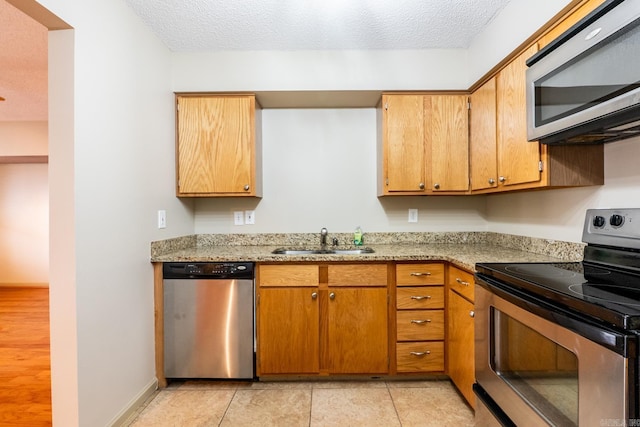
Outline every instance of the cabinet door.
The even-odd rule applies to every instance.
[[[371,373],[388,373],[388,329],[387,288],[329,288],[328,317],[328,352],[327,366],[330,373],[342,374]]]
[[[231,195],[235,194],[250,195],[255,191],[255,146],[255,100],[253,96],[178,96],[177,131],[177,163],[178,195]]]
[[[431,178],[430,186],[433,191],[467,191],[469,187],[469,180],[468,167],[469,163],[468,140],[468,103],[467,95],[431,95],[425,97],[425,114],[428,122],[425,126],[427,137],[426,145],[430,154]]]
[[[259,374],[315,374],[319,372],[319,318],[318,289],[309,287],[303,288],[287,287],[289,288],[261,288],[259,292],[258,313],[258,358]]]
[[[472,316],[474,305],[453,291],[449,290],[447,327],[448,331],[448,366],[449,376],[454,383],[472,407],[475,407],[475,398],[472,390],[472,386],[475,381],[474,342],[474,320]]]
[[[604,2],[604,0],[587,0],[576,9],[567,17],[561,21],[539,40],[538,45],[540,49],[547,45],[577,22]]]
[[[424,95],[383,95],[382,101],[383,117],[384,172],[385,180],[384,187],[385,193],[402,192],[415,192],[424,191],[425,183],[424,118]]]
[[[494,77],[471,94],[470,129],[470,172],[471,190],[479,190],[497,187],[498,180],[497,165],[496,111],[496,78]]]
[[[497,109],[498,125],[497,129],[498,143],[498,178],[501,185],[507,186],[528,183],[539,183],[542,175],[539,169],[540,155],[539,142],[527,142],[526,117],[526,81],[525,77],[526,65],[525,61],[537,51],[536,47],[532,46],[517,57],[497,75]]]

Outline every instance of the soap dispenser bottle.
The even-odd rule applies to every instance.
[[[362,230],[360,226],[359,226],[355,229],[354,233],[354,237],[353,242],[355,246],[362,246],[363,244],[363,235]]]

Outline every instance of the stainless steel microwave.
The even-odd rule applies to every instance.
[[[551,144],[605,143],[640,135],[640,0],[608,0],[595,10],[529,59],[526,73],[527,113],[528,140]]]

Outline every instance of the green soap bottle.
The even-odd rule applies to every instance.
[[[353,242],[355,246],[362,246],[363,244],[363,235],[362,230],[360,226],[358,226],[355,230],[354,234],[354,238]]]

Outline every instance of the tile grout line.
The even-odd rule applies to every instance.
[[[237,384],[234,388],[232,397],[231,398],[227,404],[224,412],[219,421],[218,426],[219,427],[221,426],[226,416],[231,405],[237,394],[238,388]]]
[[[402,423],[399,413],[392,395],[389,387],[389,383],[386,381],[385,380],[385,384],[387,392],[388,393],[395,412],[397,417],[399,426],[402,427]]]

